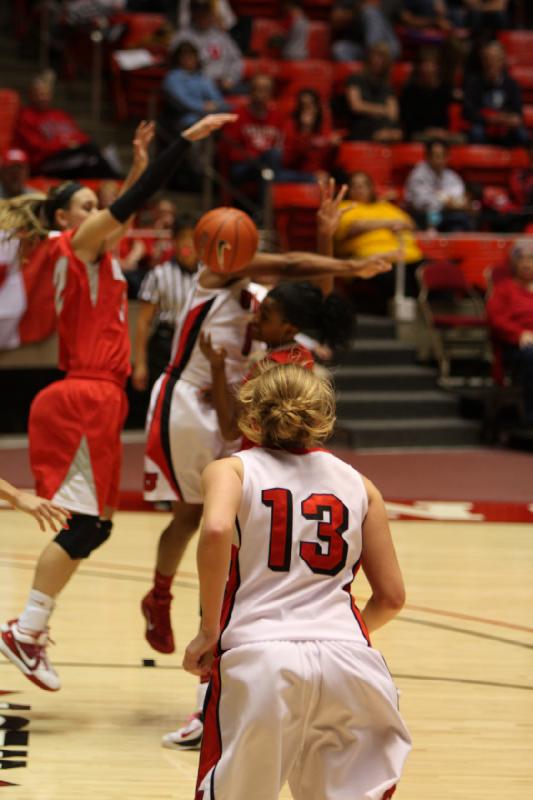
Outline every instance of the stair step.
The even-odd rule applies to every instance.
[[[455,418],[431,417],[431,418],[407,420],[377,420],[373,419],[343,420],[339,422],[336,430],[335,443],[355,448],[380,448],[387,447],[396,448],[450,446],[463,446],[480,444],[480,429],[478,424]]]
[[[394,340],[396,334],[395,323],[392,319],[385,317],[379,317],[369,316],[361,314],[356,314],[356,333],[357,339],[373,339],[386,338]]]
[[[437,378],[436,372],[430,369],[411,364],[412,365],[358,366],[348,365],[333,368],[333,374],[336,390],[341,391],[360,390],[365,391],[384,390],[391,389],[395,391],[406,390],[425,390],[435,389]]]
[[[448,414],[455,415],[457,411],[458,403],[455,397],[439,391],[395,391],[386,390],[382,391],[341,391],[337,393],[337,416],[339,420],[364,417],[368,419],[376,419],[380,418],[395,419],[434,417]]]
[[[336,357],[336,363],[341,364],[381,364],[385,365],[394,364],[412,364],[415,356],[415,349],[412,347],[394,339],[381,339],[367,339],[357,340],[352,343],[350,349],[343,352],[339,352]]]

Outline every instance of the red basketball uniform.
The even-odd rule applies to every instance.
[[[39,393],[32,404],[29,423],[30,457],[38,493],[63,505],[71,511],[94,515],[101,514],[105,506],[117,506],[121,455],[120,435],[127,411],[127,402],[123,387],[130,371],[130,349],[127,321],[127,287],[118,263],[107,253],[96,263],[86,264],[77,257],[72,248],[73,231],[68,231],[49,241],[49,256],[52,263],[59,342],[59,367],[67,372],[65,380],[51,385]]]

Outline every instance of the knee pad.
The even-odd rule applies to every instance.
[[[100,520],[99,517],[74,513],[70,520],[68,529],[62,529],[57,535],[54,540],[68,555],[73,561],[86,558],[109,538],[112,527],[112,520]]]

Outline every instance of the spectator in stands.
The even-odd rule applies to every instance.
[[[418,53],[411,76],[400,95],[400,115],[405,138],[410,140],[421,141],[436,138],[456,142],[464,139],[461,135],[449,131],[449,108],[453,98],[452,87],[444,81],[440,66],[440,56],[436,50],[422,49]]]
[[[512,276],[497,281],[487,304],[487,317],[495,339],[501,343],[504,368],[514,373],[522,384],[523,392],[525,419],[528,426],[533,426],[533,237],[518,239],[511,252],[511,264]]]
[[[175,201],[164,195],[156,195],[143,211],[139,213],[136,224],[137,230],[135,237],[124,238],[119,245],[118,257],[128,284],[128,293],[130,298],[136,298],[141,284],[147,272],[158,264],[162,263],[172,257],[174,253],[174,246],[171,237],[177,214],[177,207]]]
[[[467,27],[475,38],[482,36],[492,35],[508,27],[507,9],[509,4],[507,0],[447,0],[450,17],[455,25]]]
[[[249,196],[261,205],[264,201],[264,170],[270,170],[276,175],[281,168],[282,156],[282,132],[283,124],[282,117],[273,102],[273,79],[265,74],[257,74],[251,79],[249,100],[246,105],[237,111],[238,119],[226,127],[223,138],[223,160],[229,163],[231,181],[242,190],[244,186],[250,187]]]
[[[168,258],[156,266],[146,274],[140,288],[138,296],[141,303],[137,318],[132,383],[135,389],[142,391],[151,388],[169,362],[172,342],[176,321],[186,302],[192,285],[193,273],[197,270],[198,261],[194,243],[194,221],[189,215],[183,215],[175,219],[172,231],[173,252]]]
[[[282,58],[288,60],[303,60],[309,58],[309,19],[305,13],[302,0],[282,0],[281,4],[282,8],[282,15],[280,21],[282,25],[284,32],[281,36],[276,36],[271,39],[269,44],[279,49]]]
[[[407,179],[405,190],[405,199],[410,211],[421,229],[429,228],[436,229],[442,232],[473,231],[474,221],[470,211],[470,205],[463,180],[457,173],[447,167],[448,149],[444,141],[436,139],[426,143],[426,158],[413,168]]]
[[[198,120],[207,113],[228,110],[228,106],[214,81],[202,73],[202,68],[198,49],[191,41],[183,40],[172,53],[170,67],[162,83],[161,90],[163,101],[163,109],[158,121],[169,140]]]
[[[209,2],[205,0],[195,0],[191,5],[191,23],[189,27],[178,31],[172,40],[170,50],[174,51],[181,42],[185,40],[192,42],[197,48],[203,65],[203,71],[206,76],[215,82],[223,92],[235,92],[243,74],[243,61],[241,53],[234,41],[225,30],[217,26],[216,21]]]
[[[517,168],[512,171],[509,182],[511,197],[515,204],[520,208],[525,210],[529,210],[530,215],[533,216],[533,141],[529,142],[529,165],[522,168]]]
[[[402,50],[393,26],[402,7],[402,0],[336,0],[333,5],[330,19],[333,39],[332,52],[333,58],[338,61],[349,61],[362,59],[367,49],[378,43],[385,43],[388,47],[392,58],[398,58]]]
[[[406,27],[410,28],[423,30],[430,28],[437,28],[444,32],[449,32],[453,29],[449,17],[448,7],[445,0],[403,0],[402,7],[400,14],[400,20]]]
[[[27,154],[22,149],[12,148],[5,152],[0,165],[0,199],[5,199],[32,192],[32,188],[26,185],[29,175],[29,160]]]
[[[398,124],[399,116],[399,106],[388,79],[391,66],[390,51],[386,44],[376,44],[369,49],[365,62],[365,68],[362,73],[353,75],[348,78],[345,92],[349,119],[349,140],[371,140],[379,142],[392,142],[401,140],[402,132]]]
[[[32,172],[64,179],[79,178],[99,178],[118,177],[117,172],[103,155],[98,147],[78,125],[69,113],[52,105],[54,77],[52,73],[43,73],[32,80],[29,92],[29,104],[20,111],[15,138],[18,147],[25,150],[28,155]]]
[[[341,206],[342,215],[335,234],[335,254],[340,257],[367,257],[373,255],[387,255],[397,261],[404,260],[406,267],[406,294],[414,298],[417,293],[415,271],[423,259],[423,255],[413,235],[416,223],[407,213],[393,203],[378,199],[372,178],[364,171],[357,171],[350,176],[348,196]],[[393,287],[392,272],[385,279],[379,278],[384,301],[392,295]]]
[[[328,176],[332,168],[336,149],[341,140],[340,134],[332,130],[329,109],[325,108],[318,93],[313,89],[302,89],[297,96],[295,108],[285,125],[283,131],[283,168],[300,174],[300,181],[305,176],[310,180],[320,180]],[[288,180],[295,180],[289,176]]]
[[[523,121],[522,101],[520,89],[517,83],[508,73],[505,66],[505,53],[499,42],[493,41],[484,45],[481,50],[481,72],[467,77],[464,88],[464,102],[463,113],[466,120],[470,122],[469,140],[474,143],[489,143],[508,146],[524,146],[528,143],[529,137]]]

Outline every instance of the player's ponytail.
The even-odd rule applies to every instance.
[[[238,392],[242,410],[238,425],[246,437],[255,443],[267,447],[286,449],[305,448],[318,444],[327,439],[332,432],[335,420],[335,398],[331,384],[311,371],[292,364],[279,365],[265,364],[258,376],[245,383]]]
[[[37,237],[45,237],[48,232],[43,212],[46,195],[37,192],[22,195],[0,201],[0,231],[8,231],[10,235],[30,238]]]
[[[354,317],[352,308],[349,302],[340,295],[333,293],[324,298],[320,288],[308,282],[292,282],[288,281],[280,283],[271,290],[268,295],[278,306],[285,320],[295,326],[298,330],[315,338],[333,348],[346,345],[351,337]]]

